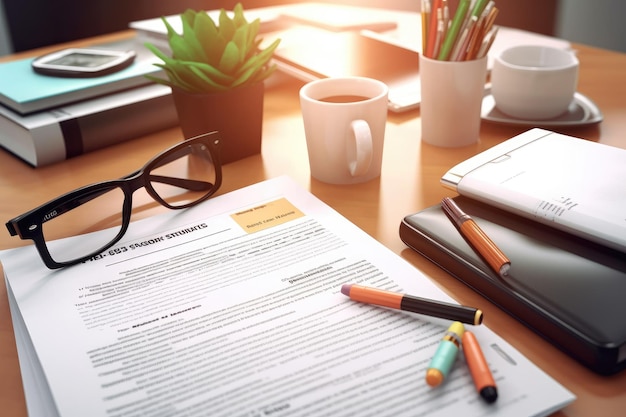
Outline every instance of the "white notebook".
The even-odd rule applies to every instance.
[[[440,179],[443,185],[469,197],[571,233],[626,253],[626,188],[623,183],[626,176],[626,150],[541,129],[532,129],[491,148],[453,167]]]

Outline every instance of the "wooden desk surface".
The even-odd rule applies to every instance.
[[[399,223],[404,216],[440,202],[443,196],[454,196],[439,184],[439,178],[451,166],[528,128],[482,123],[480,143],[459,149],[441,149],[420,142],[420,110],[398,115],[390,113],[387,127],[382,174],[380,178],[364,184],[349,186],[328,185],[310,178],[304,134],[299,107],[298,91],[302,83],[284,78],[267,89],[265,100],[264,128],[262,153],[224,166],[224,181],[220,192],[224,193],[275,176],[288,175],[375,238],[411,263],[462,304],[479,306],[485,313],[485,323],[579,398],[556,416],[622,415],[626,406],[626,372],[610,377],[599,377],[558,350],[486,300],[405,246],[398,236]],[[5,221],[65,192],[91,182],[117,178],[143,165],[152,155],[183,138],[180,129],[173,128],[75,158],[52,166],[34,169],[0,149],[0,221]],[[567,130],[553,129],[564,133],[615,146],[626,148],[626,55],[576,44],[581,62],[579,91],[594,101],[606,117],[600,125],[574,128]],[[17,417],[27,416],[5,284],[3,280],[0,289],[0,408],[2,415]],[[27,243],[11,236],[5,231],[0,231],[0,250],[22,245]],[[161,207],[134,211],[134,220],[167,210]],[[3,60],[25,56],[21,54]],[[134,206],[141,207],[141,200]]]

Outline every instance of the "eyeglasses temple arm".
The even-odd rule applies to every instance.
[[[6,223],[6,226],[10,235],[11,236],[15,236],[18,234],[12,221],[10,221]]]
[[[188,179],[185,179],[173,177],[150,175],[150,182],[157,182],[174,186],[182,188],[193,191],[202,191],[210,189],[215,185],[211,182]]]

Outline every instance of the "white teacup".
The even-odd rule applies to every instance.
[[[388,87],[380,81],[362,77],[344,77],[340,78],[327,78],[310,82],[300,89],[300,101],[304,124],[311,175],[321,181],[334,184],[350,184],[364,182],[380,176],[387,111]]]
[[[501,52],[495,59],[491,75],[491,91],[497,108],[508,115],[516,118],[528,120],[544,120],[554,118],[566,112],[572,101],[577,87],[579,62],[575,55],[572,51],[551,47],[536,45],[523,45],[509,48]]]

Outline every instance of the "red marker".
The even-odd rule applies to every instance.
[[[462,338],[462,349],[476,388],[483,399],[488,403],[492,403],[496,401],[498,395],[496,385],[487,363],[483,355],[482,351],[474,334],[468,331],[464,331]]]

